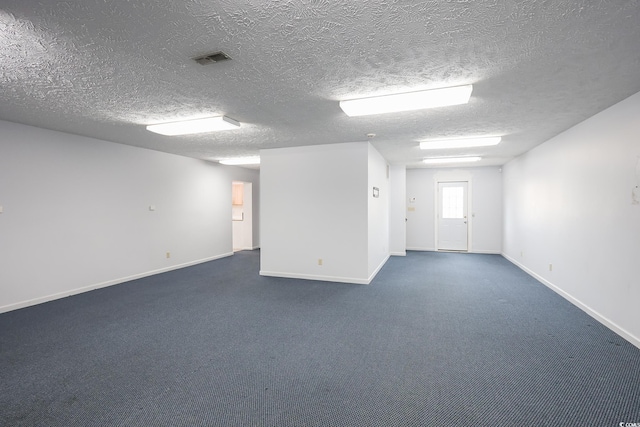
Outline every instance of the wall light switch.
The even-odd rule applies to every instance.
[[[0,214],[3,213],[3,206],[0,205]]]
[[[154,205],[150,205],[149,207],[149,211],[154,211],[156,210],[156,206]]]

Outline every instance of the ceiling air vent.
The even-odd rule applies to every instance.
[[[232,59],[228,55],[221,51],[212,53],[193,58],[197,62],[202,65],[205,65],[224,61]]]

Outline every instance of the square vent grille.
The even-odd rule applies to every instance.
[[[193,58],[198,64],[205,65],[224,61],[232,59],[228,55],[221,51],[208,54]]]

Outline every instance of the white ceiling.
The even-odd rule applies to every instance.
[[[503,142],[495,148],[439,151],[436,155],[479,154],[485,157],[478,165],[500,165],[626,97],[640,90],[640,2],[615,0],[468,0],[446,1],[385,0],[373,1],[319,0],[119,0],[67,0],[63,1],[3,0],[0,6],[0,119],[7,120],[191,157],[211,160],[258,154],[260,149],[293,146],[365,141],[369,132],[378,135],[370,141],[390,162],[419,168],[426,153],[418,148],[418,140],[464,136],[503,135]],[[376,116],[348,118],[340,109],[337,101],[356,97],[443,87],[473,83],[475,89],[468,105]],[[157,135],[145,130],[146,124],[222,114],[242,122],[241,130],[176,137]],[[193,56],[224,50],[233,60],[204,66],[192,61]]]

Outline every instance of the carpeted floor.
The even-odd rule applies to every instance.
[[[621,423],[640,423],[640,351],[498,255],[411,252],[405,257],[392,257],[370,286],[259,277],[259,251],[237,253],[231,257],[107,288],[0,315],[0,426],[385,426],[617,426]]]

